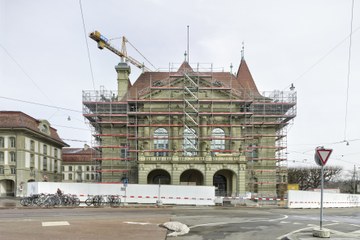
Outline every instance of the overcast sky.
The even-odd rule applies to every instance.
[[[86,142],[91,145],[90,131],[82,116],[82,90],[98,89],[103,86],[108,90],[116,90],[116,73],[113,67],[120,61],[116,55],[106,50],[100,51],[93,40],[86,36],[96,29],[109,38],[127,37],[132,44],[158,68],[168,68],[169,63],[182,63],[186,47],[186,26],[190,25],[190,63],[212,63],[214,68],[229,71],[232,63],[235,71],[240,64],[242,41],[245,45],[245,59],[260,91],[289,90],[289,86],[294,83],[298,95],[297,116],[288,130],[288,153],[289,165],[315,166],[313,156],[316,145],[334,149],[328,164],[352,169],[354,165],[360,169],[360,1],[355,1],[353,12],[351,55],[349,59],[352,0],[303,0],[299,1],[277,0],[272,1],[260,0],[173,0],[134,0],[130,1],[108,0],[99,1],[85,0],[81,2],[86,34],[85,36],[79,0],[54,1],[50,0],[0,0],[0,110],[21,111],[37,119],[47,119],[64,140],[73,147],[81,147]],[[143,58],[128,44],[127,53],[142,62]],[[130,81],[134,82],[140,73],[133,67]],[[9,98],[54,106],[50,107],[11,100]],[[113,40],[114,44],[120,48],[120,40]],[[92,70],[89,63],[87,44],[89,48]],[[348,147],[343,140],[349,141]]]

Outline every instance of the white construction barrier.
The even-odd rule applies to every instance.
[[[288,190],[288,203],[287,208],[320,208],[321,194],[320,192],[306,191]],[[349,194],[331,193],[323,192],[323,208],[343,208],[356,207],[360,207],[360,194]]]
[[[125,187],[123,184],[87,183],[72,183],[50,182],[29,182],[27,186],[27,195],[43,193],[56,193],[58,187],[64,194],[73,194],[78,196],[83,203],[88,197],[88,195],[119,195],[121,198],[121,202],[132,203],[154,204],[159,202],[160,200],[162,204],[196,205],[215,205],[215,186],[165,185],[153,185],[129,184]]]

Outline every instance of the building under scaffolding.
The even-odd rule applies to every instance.
[[[115,66],[118,76],[118,91],[83,91],[83,113],[93,128],[95,142],[93,146],[101,151],[101,156],[96,159],[102,182],[118,182],[126,179],[129,183],[150,184],[167,184],[212,185],[216,186],[217,195],[226,196],[235,196],[249,192],[258,197],[282,197],[287,187],[286,127],[296,115],[296,91],[276,91],[260,94],[243,57],[236,75],[230,72],[215,72],[211,65],[207,66],[201,65],[191,66],[185,61],[178,67],[170,66],[167,71],[143,72],[132,86],[129,78],[130,66],[123,62]]]

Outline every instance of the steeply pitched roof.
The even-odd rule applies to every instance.
[[[254,94],[253,96],[260,96],[260,94],[254,81],[246,62],[244,58],[242,58],[239,66],[236,78],[237,80],[243,88]]]
[[[40,131],[39,126],[39,125],[42,121],[36,119],[22,112],[18,111],[0,111],[0,129],[3,128],[22,128],[30,130],[35,132],[41,135],[45,138],[49,138],[57,143],[62,146],[70,146],[64,142],[63,141],[58,135],[56,129],[50,126],[50,135],[48,135]]]
[[[154,86],[157,81],[162,81],[170,85],[169,83],[174,80],[178,77],[182,77],[184,72],[187,73],[194,73],[201,77],[202,76],[212,77],[212,81],[218,81],[225,87],[233,89],[244,94],[240,94],[245,98],[248,98],[248,96],[261,96],[258,90],[247,65],[244,59],[242,58],[237,75],[236,76],[229,72],[195,72],[191,67],[188,62],[184,61],[176,72],[145,72],[141,74],[135,82],[130,88],[128,92],[128,98],[138,98],[144,94],[150,92],[150,86]]]
[[[188,72],[193,72],[193,70],[187,61],[184,61],[179,68],[177,72],[179,73]]]

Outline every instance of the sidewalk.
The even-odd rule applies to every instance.
[[[322,239],[322,238],[316,237],[313,236],[313,227],[309,228],[310,229],[305,229],[297,232],[293,232],[280,240],[317,240]],[[330,235],[330,239],[334,240],[338,240],[342,239],[349,240],[353,240],[360,239],[360,234],[359,232],[356,234],[352,232],[342,232],[328,228],[325,228],[330,231]],[[329,238],[324,238],[325,239],[329,239]],[[356,229],[352,229],[355,230],[356,232]]]
[[[20,198],[10,197],[1,197],[0,200],[0,209],[5,208],[17,208],[17,207],[21,206],[20,203]]]

